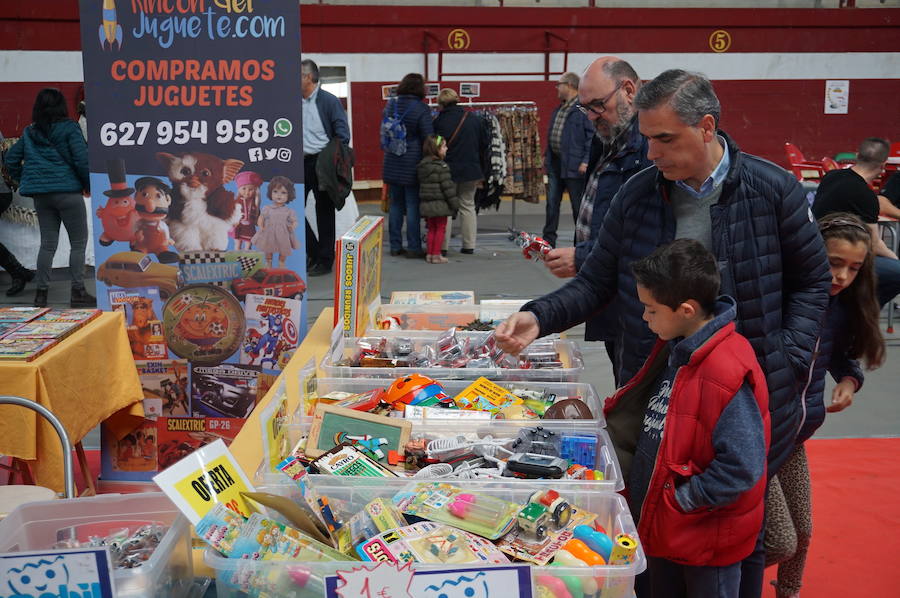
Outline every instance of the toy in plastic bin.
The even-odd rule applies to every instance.
[[[401,563],[414,562],[433,564],[490,563],[495,564],[509,563],[509,559],[491,542],[481,537],[443,524],[426,521],[390,530],[368,539],[357,546],[357,554],[365,560]]]
[[[440,406],[452,408],[456,408],[455,404],[443,387],[435,379],[419,374],[413,374],[406,376],[398,377],[387,389],[382,399],[392,405],[395,410],[403,411],[406,405],[423,406]]]
[[[516,244],[522,248],[522,252],[524,257],[529,260],[538,260],[543,261],[548,253],[552,250],[552,246],[541,237],[535,235],[531,235],[525,231],[520,231],[516,239]]]
[[[448,524],[492,540],[504,536],[515,524],[516,516],[520,509],[520,505],[484,494],[463,492],[460,488],[448,484],[435,482],[418,484],[412,491],[399,492],[392,500],[404,514]]]
[[[535,492],[530,498],[528,504],[517,514],[517,520],[520,530],[535,536],[538,540],[544,539],[551,524],[557,529],[563,528],[569,523],[572,513],[571,505],[554,490]]]

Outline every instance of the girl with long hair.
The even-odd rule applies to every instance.
[[[90,191],[87,146],[79,125],[69,117],[65,98],[58,89],[46,88],[38,93],[32,110],[32,123],[25,130],[21,138],[7,153],[5,161],[10,176],[20,182],[19,193],[33,198],[40,228],[41,242],[37,263],[35,306],[46,307],[53,259],[58,243],[60,224],[65,226],[70,242],[69,272],[71,277],[71,307],[89,307],[95,305],[95,298],[86,291],[84,284],[84,263],[88,234],[87,214],[83,196]]]
[[[804,395],[805,416],[797,438],[797,447],[770,483],[766,509],[767,516],[765,542],[767,566],[778,563],[777,581],[772,581],[778,598],[793,598],[799,595],[812,528],[809,472],[804,443],[824,421],[826,412],[835,413],[849,407],[864,382],[859,360],[863,361],[869,370],[879,367],[885,359],[885,345],[879,326],[879,312],[874,265],[873,242],[869,228],[856,216],[848,213],[830,213],[819,220],[820,231],[824,239],[832,276],[829,305],[826,311]],[[836,382],[827,409],[824,402],[825,371],[832,375]]]

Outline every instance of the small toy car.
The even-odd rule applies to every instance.
[[[520,530],[533,536],[538,540],[543,540],[546,536],[551,517],[547,508],[543,505],[533,502],[529,502],[524,508],[520,510],[517,516],[518,525]]]
[[[549,511],[553,524],[556,529],[561,529],[567,526],[571,518],[572,512],[572,508],[570,503],[559,495],[555,490],[543,490],[533,493],[529,499],[529,504],[539,504],[545,507]]]

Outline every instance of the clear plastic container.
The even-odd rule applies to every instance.
[[[358,337],[337,337],[319,366],[327,377],[348,378],[395,378],[413,373],[417,373],[438,379],[455,379],[472,380],[484,376],[495,382],[503,380],[522,381],[578,382],[584,367],[581,351],[574,341],[562,339],[550,339],[563,367],[522,369],[497,367],[483,368],[414,367],[368,367],[337,365],[345,358],[350,359],[356,354]],[[434,345],[442,332],[434,331],[412,331],[382,330],[372,335],[390,339],[405,338],[410,340],[415,351],[419,351],[427,345]],[[484,339],[488,332],[457,332],[459,338],[471,338],[473,342]]]
[[[50,549],[59,540],[72,537],[85,538],[87,534],[100,534],[125,527],[136,528],[143,524],[154,522],[170,527],[150,558],[139,567],[131,569],[115,569],[114,581],[118,598],[161,596],[181,598],[194,591],[193,566],[188,521],[163,493],[140,493],[125,495],[104,495],[86,498],[27,503],[16,508],[0,525],[0,553]]]
[[[216,573],[218,598],[235,598],[248,595],[235,588],[233,581],[259,575],[269,579],[284,578],[289,570],[304,572],[305,587],[281,588],[278,595],[300,598],[323,596],[324,576],[333,575],[339,570],[348,571],[361,565],[356,561],[316,563],[260,562],[225,558],[208,548],[203,559]],[[626,565],[582,567],[531,566],[533,585],[542,576],[574,576],[587,583],[593,578],[598,584],[602,598],[629,598],[633,595],[634,577],[646,568],[645,556],[639,543],[632,563]],[[624,498],[601,489],[560,489],[560,494],[571,503],[597,515],[596,521],[610,534],[627,533],[637,539],[637,531]],[[396,493],[395,487],[375,484],[360,485],[356,479],[331,478],[327,480],[315,480],[315,488],[320,494],[328,497],[330,504],[340,513],[360,512],[367,503],[376,498],[392,498]],[[511,482],[488,489],[465,482],[456,485],[477,492],[484,492],[502,499],[525,504],[535,490],[535,486]],[[291,496],[289,486],[262,486],[258,490]],[[439,569],[440,567],[413,564],[413,569]],[[401,490],[411,486],[412,482],[408,480]]]
[[[434,304],[415,305],[395,304],[383,304],[376,309],[372,328],[381,328],[380,322],[390,319],[394,325],[399,325],[401,330],[432,331],[444,331],[452,327],[462,327],[478,319],[494,328],[511,315],[519,310],[521,305],[506,304],[496,305],[456,305]]]
[[[618,461],[608,433],[593,420],[496,420],[474,421],[446,420],[412,420],[411,439],[422,437],[431,438],[453,438],[461,435],[472,439],[490,436],[494,439],[519,438],[520,430],[541,426],[544,430],[552,431],[557,438],[567,435],[588,435],[597,437],[594,469],[603,472],[604,480],[558,479],[520,479],[516,478],[488,479],[472,479],[464,481],[482,487],[504,487],[510,484],[528,487],[548,487],[567,492],[571,489],[587,489],[614,492],[624,488],[624,481]],[[257,472],[255,482],[276,485],[291,483],[287,476],[279,472],[268,471],[264,463]],[[363,485],[369,484],[382,485],[398,490],[406,485],[410,478],[376,478],[354,477],[357,483]],[[303,417],[288,426],[288,435],[292,442],[296,442],[308,433],[311,423],[310,417]],[[324,483],[328,480],[341,477],[322,474],[314,474],[310,477],[318,483]],[[458,480],[448,478],[443,482],[454,483]]]
[[[509,390],[520,389],[542,393],[546,392],[558,396],[557,400],[568,398],[577,398],[583,401],[594,415],[593,421],[597,427],[606,427],[601,400],[593,386],[585,383],[527,381],[497,381],[499,385]],[[301,385],[303,394],[301,405],[308,405],[315,399],[333,392],[361,393],[390,385],[392,381],[384,378],[317,378],[314,387],[310,388]],[[471,380],[436,378],[450,396],[455,396],[471,384]],[[549,420],[543,419],[526,420],[536,425]],[[303,414],[297,413],[294,418],[298,423]]]

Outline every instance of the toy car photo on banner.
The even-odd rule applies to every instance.
[[[88,126],[98,307],[124,311],[133,356],[144,386],[147,423],[122,439],[103,432],[103,480],[149,480],[174,454],[234,435],[306,334],[306,278],[301,100],[300,14],[298,4],[271,0],[229,3],[203,1],[161,3],[142,0],[80,0],[80,13],[86,101],[91,113]]]

